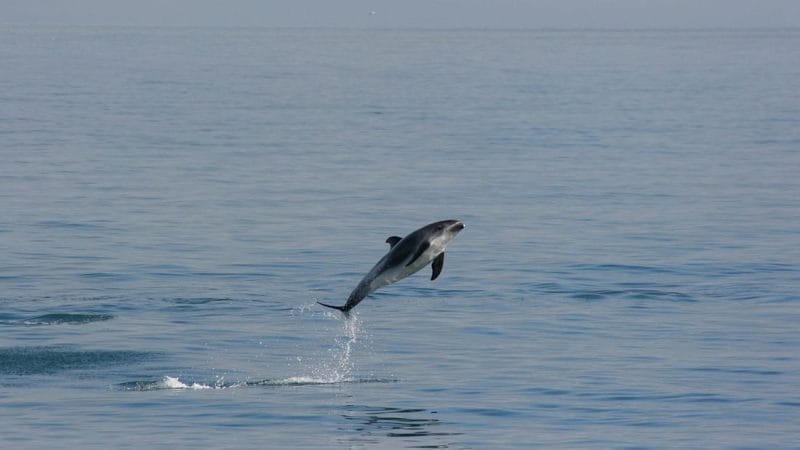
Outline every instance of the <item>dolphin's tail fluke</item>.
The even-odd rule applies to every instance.
[[[342,312],[345,316],[345,317],[349,318],[350,316],[349,310],[352,309],[347,307],[347,305],[341,306],[331,305],[320,302],[316,302],[319,304],[325,307],[338,310]]]

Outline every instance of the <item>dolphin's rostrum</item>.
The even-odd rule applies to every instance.
[[[431,280],[435,280],[440,274],[443,268],[445,249],[450,240],[466,226],[460,220],[443,220],[425,226],[411,233],[405,237],[391,236],[386,241],[391,247],[388,253],[376,263],[374,267],[363,278],[350,295],[346,303],[342,306],[331,305],[318,302],[320,305],[339,310],[346,314],[367,296],[371,293],[380,288],[400,280],[418,271],[432,262],[432,273]]]

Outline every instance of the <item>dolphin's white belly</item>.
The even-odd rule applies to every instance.
[[[369,292],[372,292],[382,287],[392,284],[413,274],[430,264],[433,259],[441,252],[439,248],[429,249],[426,251],[410,265],[401,264],[387,269],[376,275],[369,284]]]

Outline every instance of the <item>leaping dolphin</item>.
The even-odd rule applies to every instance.
[[[440,274],[443,268],[444,260],[444,254],[447,244],[466,226],[459,220],[443,220],[425,226],[409,234],[403,238],[396,236],[391,236],[385,240],[390,245],[390,249],[363,278],[350,295],[346,303],[342,307],[318,302],[322,306],[339,310],[348,315],[350,310],[371,293],[380,288],[396,282],[418,271],[432,262],[432,273],[431,280],[435,280]]]

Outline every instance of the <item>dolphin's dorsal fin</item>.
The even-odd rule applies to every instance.
[[[391,236],[387,238],[385,242],[389,244],[390,246],[390,248],[392,248],[403,238],[396,236]]]
[[[431,281],[435,280],[440,274],[443,268],[445,252],[442,252],[435,258],[432,264],[432,272]]]

